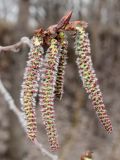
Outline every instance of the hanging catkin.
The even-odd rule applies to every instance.
[[[90,44],[88,36],[85,32],[83,28],[81,27],[76,27],[77,32],[76,33],[75,47],[75,51],[77,56],[77,61],[76,61],[79,71],[80,76],[83,82],[84,88],[85,86],[86,91],[89,95],[89,97],[91,100],[98,117],[100,121],[104,127],[107,131],[109,133],[113,132],[112,131],[112,127],[111,122],[107,114],[104,103],[103,102],[102,94],[100,90],[98,82],[93,66],[90,53],[91,53],[90,46]]]
[[[68,42],[66,36],[64,32],[60,32],[59,34],[60,40],[59,39],[60,43],[59,41],[60,45],[60,52],[59,50],[60,58],[58,68],[57,77],[56,81],[55,94],[57,98],[62,99],[63,91],[64,83],[64,79],[65,69],[67,62],[67,56]]]
[[[25,117],[26,121],[27,133],[29,138],[34,141],[36,137],[37,128],[36,121],[35,108],[36,102],[36,98],[35,100],[38,90],[38,85],[40,77],[40,69],[42,64],[43,58],[43,49],[42,45],[43,41],[40,35],[38,34],[36,35],[34,35],[31,42],[32,42],[30,51],[28,57],[27,66],[26,66],[24,75],[22,87],[21,94],[21,102]]]
[[[40,98],[39,102],[41,109],[42,116],[43,122],[45,126],[48,137],[48,138],[50,145],[52,151],[56,150],[58,147],[58,140],[56,127],[55,120],[54,104],[55,90],[56,78],[58,67],[59,60],[58,43],[56,39],[51,39],[51,43],[49,48],[48,49],[46,53],[44,62],[43,67],[42,75],[41,80],[41,84],[40,88],[39,97]]]

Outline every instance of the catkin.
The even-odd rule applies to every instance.
[[[23,109],[26,121],[27,133],[29,138],[33,141],[35,140],[36,136],[37,129],[36,118],[35,112],[36,98],[38,91],[38,87],[40,76],[40,69],[42,64],[43,58],[43,49],[42,45],[43,41],[41,37],[42,36],[36,35],[32,37],[32,46],[29,53],[28,57],[27,66],[26,66],[24,75],[22,87],[21,94],[21,102]]]
[[[91,100],[98,117],[103,126],[109,134],[110,133],[112,132],[112,125],[110,120],[107,114],[104,103],[103,102],[102,94],[100,90],[98,82],[93,66],[90,53],[91,53],[90,44],[88,36],[85,32],[83,28],[81,27],[76,27],[76,33],[75,46],[75,50],[77,57],[77,61],[76,61],[79,71],[80,76],[83,82],[83,86],[84,86],[86,91],[89,95],[89,97]]]
[[[59,34],[60,40],[59,39],[60,43],[60,52],[59,50],[60,58],[58,68],[56,83],[55,90],[55,94],[57,98],[62,99],[63,91],[64,83],[64,79],[65,69],[67,62],[67,56],[68,42],[66,38],[66,36],[64,32],[60,32]]]
[[[57,150],[59,145],[58,144],[57,129],[56,131],[55,116],[54,105],[54,101],[55,93],[54,95],[56,81],[56,77],[57,73],[59,60],[58,43],[56,39],[51,39],[51,43],[49,48],[48,49],[46,53],[44,62],[43,67],[42,75],[41,80],[41,84],[40,88],[39,97],[40,98],[39,102],[41,109],[42,116],[43,122],[45,126],[48,137],[48,142],[49,140],[50,146],[52,151]]]

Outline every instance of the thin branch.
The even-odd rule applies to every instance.
[[[26,133],[26,129],[25,125],[26,127],[26,122],[24,120],[23,114],[16,106],[13,99],[9,93],[4,86],[0,78],[0,91],[4,98],[8,104],[10,110],[11,110],[15,113],[19,120],[21,125],[22,125],[23,128]],[[35,144],[38,149],[45,155],[52,159],[53,160],[58,160],[58,156],[56,155],[54,155],[45,149],[41,143],[40,143],[36,140],[35,139]]]
[[[23,116],[23,114],[16,106],[14,102],[14,101],[11,96],[5,88],[0,78],[0,91],[2,95],[3,95],[5,100],[6,100],[9,105],[9,109],[13,111],[17,116],[19,120],[22,125],[22,126],[24,129],[25,131],[25,124]]]
[[[19,42],[16,43],[12,45],[6,46],[0,46],[0,53],[5,52],[14,52],[15,53],[20,51],[21,47],[25,44],[29,46],[30,48],[31,44],[31,40],[27,37],[22,37]]]
[[[58,160],[58,156],[56,155],[54,155],[45,149],[41,143],[39,143],[36,139],[35,141],[35,145],[38,146],[36,147],[40,149],[43,154],[43,155],[47,155],[49,157],[53,160]]]

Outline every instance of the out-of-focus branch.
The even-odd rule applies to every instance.
[[[44,148],[42,144],[37,141],[35,141],[35,146],[36,144],[37,148],[39,148],[44,155],[46,155],[53,160],[58,160],[58,156],[56,155],[54,155]]]
[[[14,53],[18,52],[19,52],[19,51],[24,44],[28,45],[30,48],[31,44],[31,40],[27,37],[22,37],[19,42],[16,43],[12,45],[6,46],[0,46],[0,53],[5,52],[16,52]]]
[[[25,125],[26,127],[26,122],[24,120],[23,114],[16,106],[12,97],[6,89],[3,84],[0,78],[0,91],[6,101],[7,101],[9,108],[10,109],[15,113],[19,120],[21,125],[22,125],[23,128],[26,133],[26,129]],[[56,160],[58,159],[57,155],[54,155],[44,148],[43,145],[36,140],[35,143],[36,147],[45,155],[52,159],[52,160]]]
[[[13,111],[17,116],[19,120],[22,125],[22,126],[24,129],[25,131],[25,123],[24,118],[22,113],[16,106],[13,99],[9,93],[5,88],[0,78],[0,91],[4,98],[8,104],[9,105],[9,109]]]
[[[118,37],[120,36],[120,28],[118,27],[113,27],[107,26],[109,27],[105,26],[99,26],[98,29],[98,33],[101,34],[103,33],[112,35]]]

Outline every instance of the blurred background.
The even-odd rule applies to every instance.
[[[120,78],[120,0],[33,0],[0,0],[0,45],[9,45],[18,41],[23,36],[27,36],[32,37],[34,29],[41,27],[47,28],[48,26],[56,23],[68,10],[72,10],[73,12],[72,20],[82,20],[87,21],[89,25],[88,30],[91,43],[92,53],[92,57],[97,76],[99,80],[100,87],[103,93],[104,101],[112,122],[114,130],[112,134],[108,135],[104,130],[99,123],[91,103],[88,99],[79,77],[77,67],[75,63],[74,44],[72,38],[68,37],[69,41],[68,62],[66,69],[63,100],[55,102],[56,117],[56,121],[59,135],[59,139],[61,147],[58,153],[60,160],[78,160],[83,152],[88,149],[94,151],[94,160],[119,160],[120,154]],[[43,156],[41,152],[28,140],[15,114],[7,108],[7,104],[0,93],[0,160],[29,160],[50,159],[47,157]],[[20,108],[20,95],[21,85],[29,48],[25,47],[18,53],[0,53],[0,76],[6,87],[14,99],[18,108]],[[40,117],[39,107],[36,107],[37,112],[38,126],[39,131],[38,136],[40,142],[43,143],[46,148],[49,149],[46,133]]]

